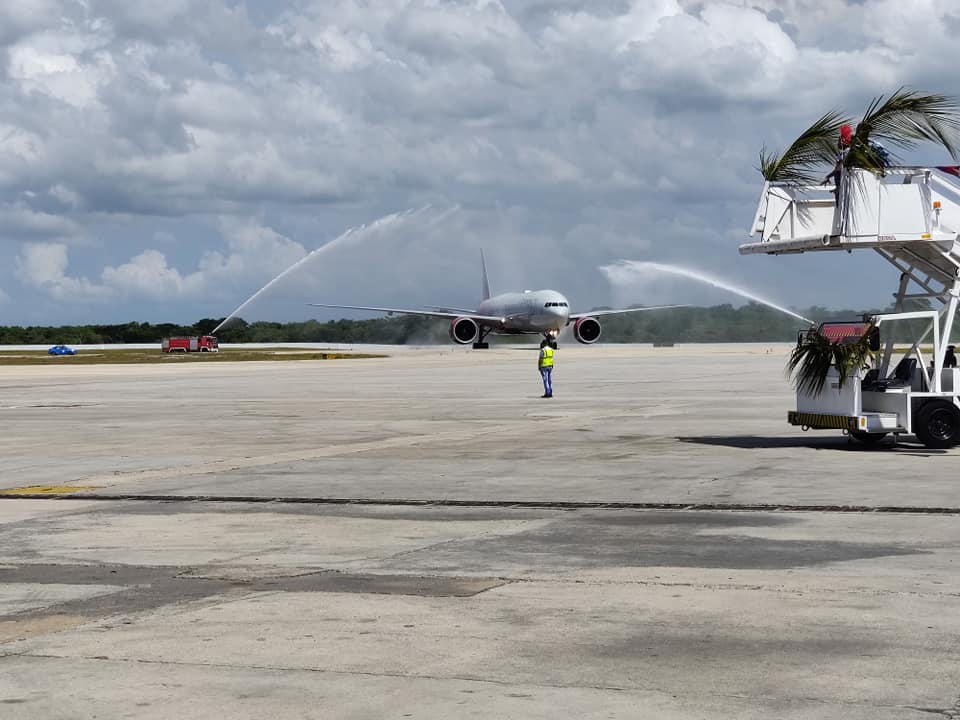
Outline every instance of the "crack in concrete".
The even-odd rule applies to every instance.
[[[952,598],[960,598],[960,592],[946,592],[934,591],[930,592],[886,590],[873,588],[832,588],[805,586],[790,586],[758,585],[754,583],[703,583],[679,581],[675,582],[632,579],[617,579],[611,580],[569,579],[558,576],[535,576],[517,577],[506,575],[499,578],[512,584],[535,583],[544,583],[570,585],[583,585],[600,587],[607,586],[629,585],[672,588],[688,588],[700,590],[739,590],[795,594],[815,594],[873,596],[885,597],[892,596],[923,598],[937,597]]]
[[[63,502],[73,500],[110,502],[125,501],[147,502],[264,504],[268,503],[287,504],[382,506],[514,508],[521,509],[566,509],[696,511],[793,513],[920,514],[960,516],[960,507],[942,506],[891,506],[755,503],[689,502],[564,501],[457,499],[364,498],[229,495],[199,495],[80,493],[56,495],[34,494],[0,495],[0,500],[45,500]]]
[[[232,670],[251,670],[281,672],[296,672],[342,676],[352,676],[448,682],[465,682],[490,685],[503,688],[538,688],[556,690],[568,689],[655,695],[676,699],[676,694],[670,691],[651,687],[598,684],[554,683],[530,681],[518,682],[468,675],[444,675],[413,673],[351,670],[340,670],[329,668],[257,664],[247,664],[128,658],[116,658],[100,655],[73,655],[50,653],[24,652],[0,657],[11,657],[44,660],[82,660],[96,662],[206,668]],[[895,710],[899,709],[940,714],[952,720],[960,716],[960,700],[951,708],[942,710],[921,708],[903,704],[891,704],[862,701],[808,697],[786,697],[761,694],[707,692],[698,694],[703,697],[713,697],[747,701],[786,702],[795,704],[807,703],[825,706],[879,708]]]
[[[949,720],[957,720],[960,716],[960,698],[958,698],[950,708],[934,708],[914,706],[904,706],[907,708],[918,712],[927,713],[933,715],[938,715]]]
[[[941,711],[941,714],[949,720],[956,720],[960,719],[960,696],[958,696],[952,706]]]

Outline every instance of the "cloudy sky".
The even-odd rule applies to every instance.
[[[226,315],[279,272],[306,257],[299,267],[246,309],[243,317],[280,320],[309,317],[305,302],[472,304],[479,293],[478,251],[485,248],[494,291],[546,286],[565,291],[577,307],[622,302],[725,302],[735,298],[671,276],[613,289],[597,267],[621,259],[677,264],[709,272],[785,304],[863,307],[885,302],[895,288],[896,274],[871,256],[739,257],[760,187],[756,156],[762,145],[783,146],[822,111],[836,107],[859,113],[870,98],[903,85],[960,95],[956,64],[960,6],[953,0],[706,0],[4,0],[0,5],[0,324],[47,324],[200,319]]]

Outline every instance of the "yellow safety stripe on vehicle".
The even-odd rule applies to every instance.
[[[802,426],[817,429],[836,429],[854,431],[858,429],[858,417],[830,415],[813,413],[805,413],[794,411],[788,411],[788,422],[793,425]]]

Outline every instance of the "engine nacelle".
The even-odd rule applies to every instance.
[[[585,344],[592,344],[598,341],[601,335],[601,325],[598,319],[591,317],[584,317],[579,319],[575,322],[573,330],[575,339],[580,343]]]
[[[458,344],[471,344],[478,340],[480,333],[480,328],[477,322],[469,317],[458,317],[453,320],[449,328],[449,335],[452,341]]]

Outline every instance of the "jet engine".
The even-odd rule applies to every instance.
[[[593,344],[601,337],[601,324],[595,317],[582,317],[575,322],[573,330],[575,339],[580,343],[585,344]]]
[[[480,328],[477,322],[469,317],[458,317],[453,320],[449,328],[449,335],[452,341],[458,344],[471,344],[478,340],[480,332]]]

